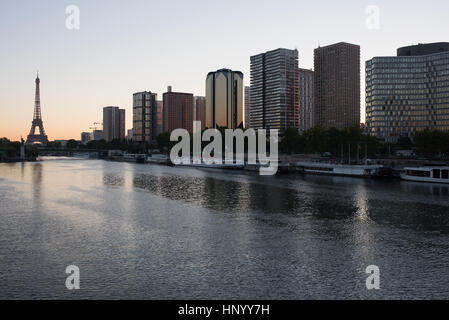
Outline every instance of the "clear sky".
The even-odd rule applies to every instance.
[[[80,139],[80,132],[89,130],[93,123],[102,121],[102,107],[112,105],[126,109],[127,129],[132,127],[132,93],[147,90],[157,93],[160,100],[167,86],[172,85],[174,91],[188,92],[204,96],[205,78],[208,72],[224,67],[242,71],[249,86],[249,56],[281,47],[299,49],[299,67],[313,68],[313,48],[343,41],[361,45],[362,101],[362,116],[364,112],[364,62],[374,56],[395,55],[397,47],[420,43],[449,41],[449,0],[418,1],[414,0],[344,0],[340,1],[262,0],[163,0],[56,0],[0,0],[0,135],[15,140],[27,135],[31,126],[34,103],[34,80],[38,69],[41,80],[41,101],[44,126],[50,139]],[[80,12],[80,30],[70,30],[66,26],[66,9],[67,5],[78,5]],[[368,16],[365,9],[371,4],[379,7],[379,30],[365,27]]]

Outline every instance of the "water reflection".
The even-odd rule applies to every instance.
[[[437,196],[448,196],[449,194],[449,185],[440,184],[434,183],[423,183],[407,181],[403,181],[405,182],[402,182],[403,190],[406,192],[414,193],[419,194],[431,194]]]
[[[124,176],[121,175],[116,173],[110,173],[104,172],[103,177],[103,183],[105,186],[120,187],[124,186],[125,184],[125,180]]]
[[[148,174],[135,173],[133,181],[134,188],[144,189],[152,193],[172,200],[183,201],[215,210],[230,210],[236,213],[252,210],[262,211],[266,213],[295,213],[297,208],[298,200],[298,193],[293,189],[254,183],[219,179],[211,177],[197,177],[173,175],[167,176],[156,176]]]
[[[0,262],[0,297],[66,297],[69,293],[50,282],[68,263],[80,263],[89,284],[81,293],[83,298],[242,298],[327,298],[436,297],[448,297],[446,270],[449,265],[449,205],[446,186],[413,184],[399,181],[381,181],[345,178],[295,175],[269,178],[240,172],[189,169],[95,161],[53,161],[34,164],[0,165],[0,185],[4,224],[0,224],[0,256],[7,257]],[[368,293],[364,287],[364,269],[369,263],[387,268],[383,274],[385,286],[380,294]],[[15,272],[17,265],[34,265],[40,267],[37,275],[31,268],[22,273]],[[413,288],[427,288],[425,292]]]
[[[25,163],[26,162],[22,162],[20,166],[21,175],[20,175],[22,180],[24,179]]]
[[[366,188],[362,183],[355,191],[354,199],[354,203],[358,210],[357,215],[356,213],[356,218],[363,222],[367,222],[369,219],[369,215],[368,194]]]
[[[183,176],[181,171],[175,174],[161,175],[148,174],[136,171],[133,178],[133,188],[143,189],[156,195],[173,200],[180,201],[219,211],[228,211],[238,214],[250,212],[258,212],[266,214],[282,214],[294,216],[306,216],[311,215],[319,219],[343,220],[356,219],[360,223],[374,221],[379,223],[394,224],[398,227],[407,227],[433,230],[436,224],[442,232],[447,232],[448,215],[443,214],[449,205],[444,199],[439,199],[437,203],[427,203],[425,194],[441,197],[445,197],[448,191],[448,186],[410,184],[397,181],[387,183],[368,180],[333,177],[306,177],[307,183],[302,182],[298,184],[298,176],[285,178],[275,178],[276,183],[261,183],[259,176],[244,176],[236,180],[224,179],[225,173],[215,175],[187,175]],[[422,198],[412,205],[404,205],[404,201],[417,201],[408,195],[410,193],[419,193]],[[117,185],[117,180],[122,181],[120,177],[108,176],[107,181],[113,181],[112,185]]]
[[[38,209],[41,205],[41,195],[43,186],[42,183],[42,172],[43,168],[41,163],[35,163],[31,165],[32,171],[32,176],[33,196],[34,204]]]

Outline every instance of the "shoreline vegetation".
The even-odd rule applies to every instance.
[[[39,155],[39,151],[38,146],[34,145],[25,145],[25,154],[23,160],[20,154],[21,142],[15,141],[11,141],[6,138],[0,138],[0,162],[11,162],[32,161],[36,161]]]
[[[324,129],[318,126],[300,133],[297,129],[290,128],[280,135],[279,151],[280,155],[285,157],[304,154],[327,158],[332,162],[348,163],[359,162],[363,159],[369,159],[375,161],[379,159],[403,159],[429,161],[433,160],[442,161],[449,161],[449,133],[435,130],[425,130],[416,132],[412,140],[407,137],[398,138],[397,143],[388,143],[369,135],[364,134],[360,127],[354,126],[344,130],[339,130],[334,128]],[[119,150],[131,154],[151,154],[151,150],[157,149],[162,153],[169,154],[171,148],[178,142],[170,141],[170,133],[166,132],[158,136],[155,144],[147,143],[143,145],[129,140],[113,140],[109,142],[103,140],[89,141],[85,145],[73,139],[67,141],[66,146],[62,147],[61,142],[49,142],[45,147],[30,145],[25,145],[25,161],[35,161],[43,151],[49,151],[87,152],[95,150],[106,153],[110,150]],[[8,162],[21,161],[20,154],[20,142],[10,140],[6,138],[0,138],[0,162]],[[218,128],[222,132],[226,128]]]

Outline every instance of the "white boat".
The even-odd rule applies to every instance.
[[[171,164],[170,158],[166,155],[160,154],[154,154],[150,157],[147,157],[146,163],[156,164],[169,165]]]
[[[296,162],[295,164],[298,169],[305,173],[320,174],[332,175],[347,176],[372,177],[381,175],[383,167],[382,165],[353,165],[333,164],[329,163],[309,162]]]
[[[244,167],[244,163],[240,161],[224,161],[212,162],[212,160],[206,161],[204,159],[198,158],[183,158],[180,164],[175,164],[175,166],[186,167],[198,168],[215,169],[243,169]]]
[[[404,170],[400,175],[401,179],[409,181],[423,182],[434,183],[442,183],[449,184],[449,167],[434,167],[430,166],[428,167],[408,167],[404,168]]]
[[[277,161],[272,164],[271,162],[267,164],[259,164],[261,163],[252,164],[248,163],[244,165],[244,169],[247,171],[254,172],[260,172],[262,168],[264,168],[268,169],[271,165],[273,168],[277,168],[276,174],[280,175],[281,174],[289,173],[290,171],[290,165],[291,164],[278,161]],[[274,166],[273,167],[274,163],[276,163],[276,166]]]
[[[182,164],[178,164],[175,166],[188,167],[197,168],[216,169],[243,169],[245,165],[241,164],[232,163],[226,164],[216,164],[196,163],[190,163],[185,164],[181,163]]]

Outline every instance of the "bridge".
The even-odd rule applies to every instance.
[[[100,158],[104,158],[108,156],[108,150],[92,149],[75,149],[61,148],[55,149],[57,148],[50,148],[42,147],[38,149],[39,156],[66,156],[68,157],[73,156],[77,154],[88,154],[90,158],[91,157]]]

